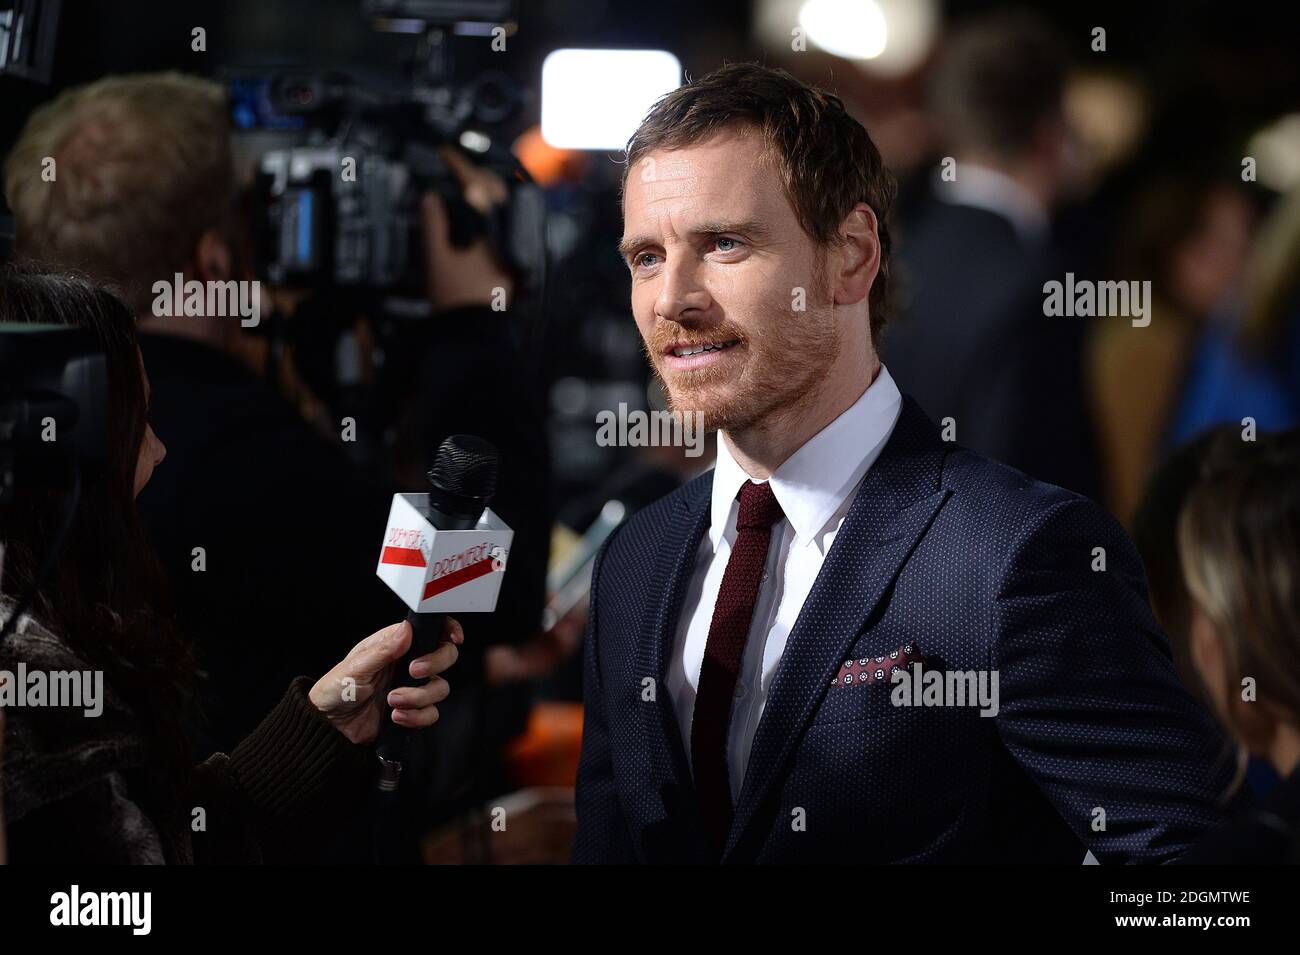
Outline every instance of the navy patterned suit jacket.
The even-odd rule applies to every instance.
[[[894,433],[865,477],[787,642],[753,744],[722,862],[1081,862],[1087,847],[1102,863],[1163,862],[1175,858],[1227,814],[1217,804],[1232,775],[1225,745],[1208,716],[1177,681],[1167,641],[1150,612],[1141,561],[1121,527],[1091,502],[946,442],[914,401],[906,398]],[[710,510],[712,471],[636,514],[610,538],[596,564],[585,649],[585,720],[578,783],[574,862],[712,863],[679,729],[664,682],[681,606]],[[889,680],[830,686],[846,661],[885,656],[909,643],[924,655],[924,667],[999,672],[998,715],[984,718],[975,706],[895,706]],[[1097,548],[1104,548],[1105,570],[1094,570]]]

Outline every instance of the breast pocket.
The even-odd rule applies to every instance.
[[[890,705],[890,694],[894,687],[893,674],[897,668],[905,668],[913,662],[921,659],[921,649],[913,642],[908,642],[885,653],[871,653],[858,648],[861,655],[844,660],[829,685],[813,720],[813,725],[871,718]]]

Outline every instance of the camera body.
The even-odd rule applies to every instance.
[[[380,150],[360,144],[334,143],[270,151],[261,158],[255,186],[254,248],[259,272],[270,282],[282,285],[355,287],[418,295],[423,274],[417,263],[420,249],[419,188],[429,180],[413,175],[410,166]]]
[[[362,85],[338,72],[293,71],[232,76],[227,83],[232,122],[237,132],[273,131],[290,142],[263,152],[256,161],[251,213],[255,269],[264,280],[279,285],[361,290],[408,298],[423,298],[425,269],[420,203],[425,192],[439,193],[447,205],[451,244],[461,248],[485,236],[513,274],[517,294],[538,287],[543,273],[545,198],[510,151],[506,132],[525,96],[505,74],[479,69],[471,81],[454,80],[453,51],[452,16],[468,16],[478,7],[480,21],[509,13],[512,3],[411,4],[369,4],[370,15],[405,16],[392,22],[422,30],[411,59],[412,79],[396,93]],[[447,144],[461,149],[473,162],[499,175],[510,190],[506,201],[484,217],[464,201],[457,178],[439,150]]]
[[[97,466],[105,461],[107,436],[107,367],[104,355],[87,330],[67,326],[31,324],[0,324],[0,503],[9,500],[18,486],[65,486],[73,470],[84,465]]]

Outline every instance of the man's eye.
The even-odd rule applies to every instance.
[[[728,252],[733,251],[741,245],[740,241],[736,239],[728,237],[718,237],[715,241],[719,251],[724,252]],[[724,247],[722,243],[730,243],[732,247]]]
[[[633,260],[633,267],[635,268],[644,264],[646,259],[656,257],[654,253],[638,253]]]

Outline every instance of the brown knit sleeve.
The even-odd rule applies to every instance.
[[[194,835],[195,862],[220,861],[246,855],[242,847],[219,844],[226,841],[242,842],[239,833],[251,830],[266,861],[294,861],[294,845],[306,846],[327,836],[327,828],[348,813],[355,812],[372,779],[376,761],[372,749],[352,743],[320,714],[308,699],[309,679],[300,676],[257,728],[227,755],[215,754],[196,769],[195,799],[209,798],[222,818],[209,820],[219,825],[204,836]]]

